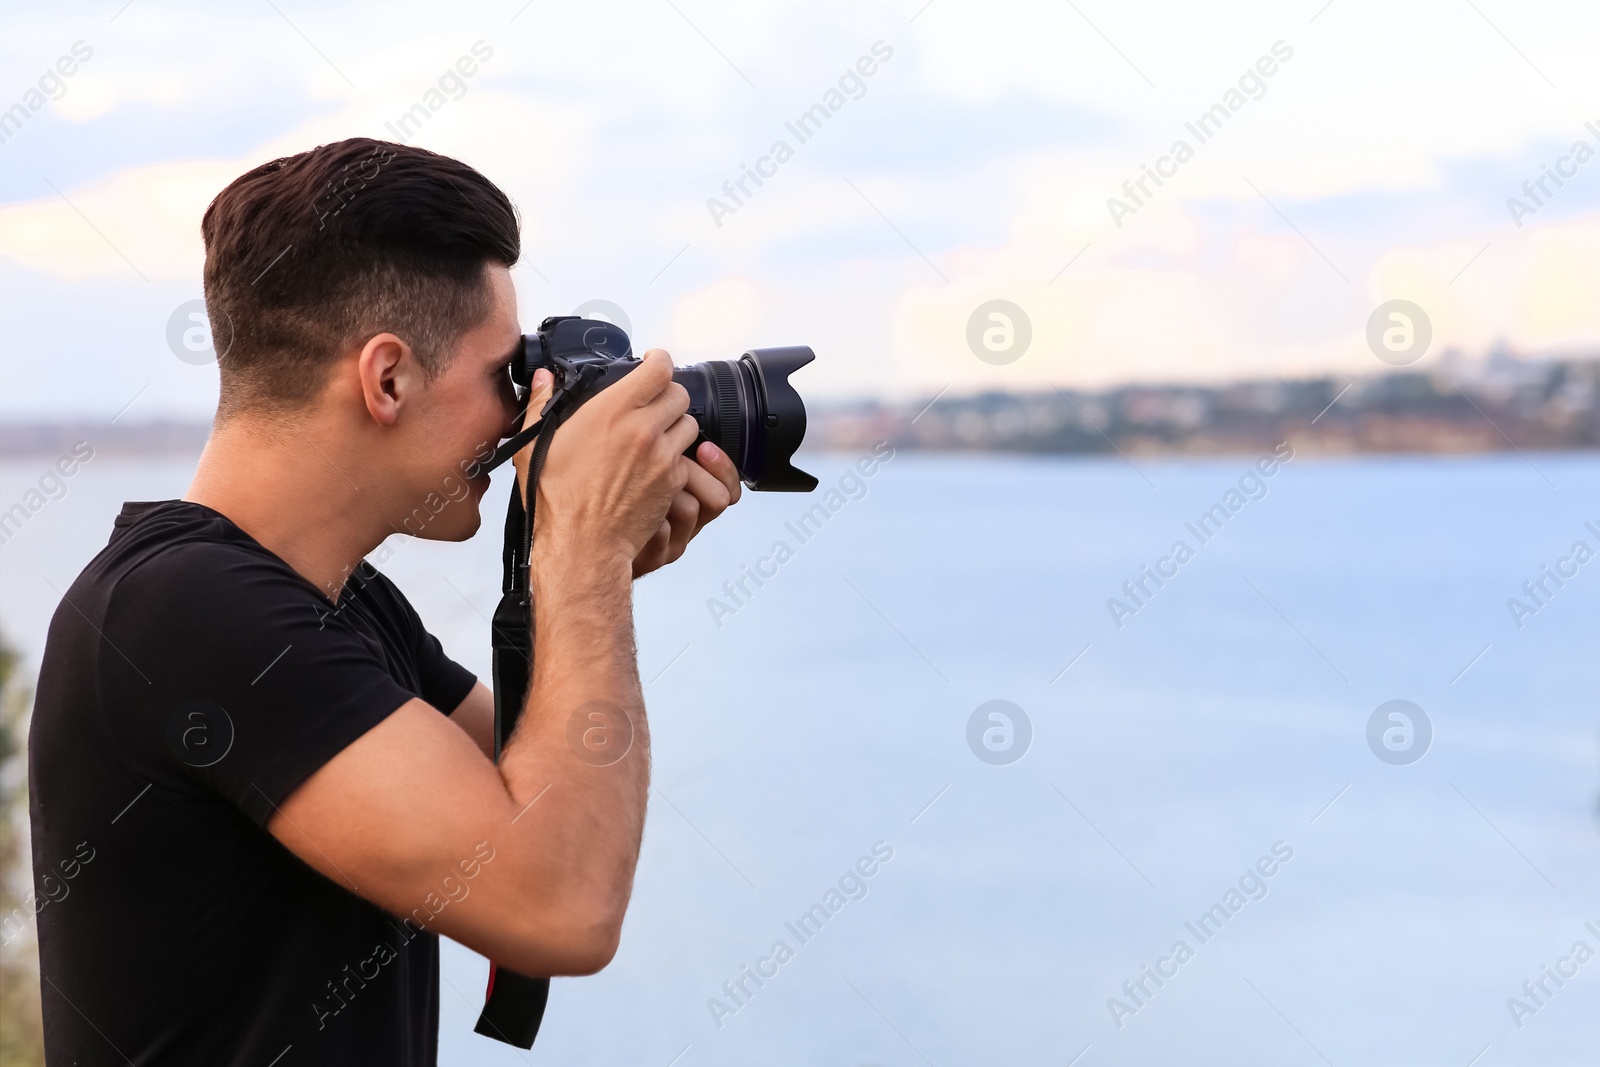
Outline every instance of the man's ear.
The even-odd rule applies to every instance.
[[[357,366],[362,395],[367,409],[372,418],[382,426],[393,425],[398,419],[402,408],[422,385],[420,370],[414,353],[407,343],[392,333],[380,333],[369,339],[358,354]]]

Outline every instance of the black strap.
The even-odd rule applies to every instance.
[[[532,978],[492,965],[486,1002],[475,1028],[475,1032],[525,1050],[530,1049],[537,1035],[548,999],[549,978]]]
[[[499,761],[525,703],[534,667],[533,608],[529,570],[539,478],[554,432],[564,413],[564,394],[557,392],[546,405],[539,422],[502,444],[487,469],[492,469],[533,439],[535,443],[527,477],[527,507],[514,484],[509,501],[504,530],[502,597],[492,619],[494,714],[493,745],[495,762]],[[474,1029],[477,1033],[523,1049],[531,1048],[541,1024],[548,998],[549,978],[525,976],[492,963],[484,1007]]]
[[[479,473],[488,474],[510,459],[533,439],[541,434],[542,421],[524,429],[498,446],[490,459],[479,467]]]

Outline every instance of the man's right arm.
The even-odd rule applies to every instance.
[[[523,974],[588,974],[606,965],[616,950],[639,849],[648,791],[649,735],[635,664],[631,607],[632,561],[661,525],[669,504],[688,478],[683,453],[697,433],[666,355],[652,353],[641,367],[579,409],[554,439],[541,480],[532,578],[537,613],[535,671],[527,706],[498,766],[491,764],[463,731],[421,700],[411,700],[328,761],[287,797],[267,827],[293,853],[330,878],[397,915],[427,919],[426,925]],[[582,759],[568,743],[569,721],[596,707],[627,716],[633,728],[627,756],[604,767]]]

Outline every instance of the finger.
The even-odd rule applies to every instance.
[[[520,426],[510,427],[507,436],[513,436],[518,429],[524,429],[532,425],[538,420],[540,411],[548,400],[553,388],[553,375],[547,368],[535,371],[531,380],[529,394],[520,419]],[[531,444],[520,450],[513,459],[519,470],[524,467],[531,452]]]
[[[646,353],[638,365],[605,392],[617,394],[616,402],[635,407],[643,407],[658,396],[671,382],[673,366],[671,358],[663,349],[652,349]]]
[[[659,394],[640,409],[659,432],[665,432],[681,416],[687,412],[689,405],[689,396],[687,390],[679,383],[670,382]]]
[[[554,376],[550,370],[542,368],[535,371],[530,382],[530,391],[521,424],[522,429],[530,426],[537,421],[553,390]]]
[[[724,482],[697,464],[691,464],[685,490],[698,501],[698,514],[696,522],[696,532],[723,512],[731,503],[729,491]]]
[[[739,471],[728,454],[711,442],[702,442],[697,451],[696,456],[698,464],[717,478],[726,488],[728,495],[727,507],[737,503],[742,493],[742,485]]]
[[[666,430],[664,436],[667,443],[672,449],[674,454],[680,456],[689,449],[699,435],[699,426],[694,418],[686,414],[681,414]],[[685,467],[692,469],[695,465],[686,461]]]
[[[528,400],[521,422],[524,429],[539,420],[539,416],[553,389],[554,376],[550,370],[541,368],[535,371],[531,379]],[[526,490],[525,483],[534,444],[530,443],[513,455],[513,463],[522,491],[525,505],[526,501]]]
[[[687,491],[680,490],[675,496],[668,510],[667,520],[670,532],[665,561],[670,563],[681,557],[688,543],[697,530],[700,505],[696,497]]]
[[[661,542],[661,552],[650,566],[665,566],[680,557],[694,535],[694,519],[699,511],[699,502],[681,489],[667,508],[666,522],[662,523],[662,529],[667,531],[666,541]]]

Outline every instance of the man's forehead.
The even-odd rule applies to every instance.
[[[508,269],[494,264],[489,268],[490,282],[494,295],[493,306],[488,324],[494,338],[493,346],[496,358],[502,358],[513,350],[520,340],[521,332],[517,311],[516,292]]]
[[[515,310],[517,295],[511,272],[508,268],[498,264],[489,264],[487,269],[491,287],[495,295],[497,305],[503,303]]]

